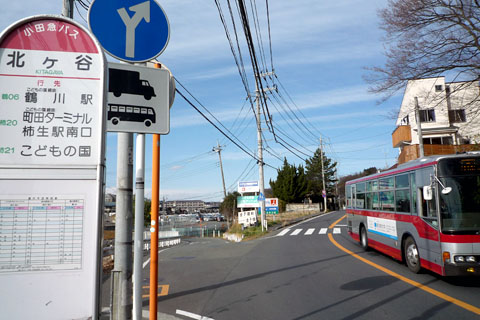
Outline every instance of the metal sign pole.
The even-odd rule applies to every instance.
[[[132,179],[133,171],[133,133],[118,132],[117,177],[117,199],[115,231],[115,259],[114,270],[120,273],[114,287],[117,293],[114,297],[113,315],[113,319],[132,319],[132,284],[131,280],[132,276],[132,224],[132,193],[133,183]]]
[[[134,249],[134,278],[133,282],[134,286],[133,290],[134,294],[133,306],[134,310],[134,319],[138,320],[142,320],[142,287],[143,255],[143,243],[144,221],[144,185],[145,149],[145,134],[137,134],[136,141],[136,182],[135,187],[136,191],[135,196],[135,223],[134,230],[135,228]]]

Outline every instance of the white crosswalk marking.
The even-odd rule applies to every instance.
[[[293,231],[290,235],[293,236],[297,235],[304,229],[299,228],[301,229],[297,229]]]
[[[285,229],[278,234],[277,236],[283,236],[288,233],[291,229],[287,228],[288,229]]]
[[[313,228],[308,229],[305,233],[305,235],[312,235],[314,233],[315,229]]]
[[[288,234],[291,236],[296,236],[300,234],[301,234],[304,229],[300,228],[294,229],[292,232],[292,228],[288,228],[283,230],[275,236],[284,236]],[[303,235],[308,236],[314,234],[316,229],[314,228],[308,228]],[[320,228],[318,234],[324,235],[328,233],[329,229],[325,227],[326,228]],[[337,227],[334,227],[332,231],[333,234],[341,234],[341,228]]]

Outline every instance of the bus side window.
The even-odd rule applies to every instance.
[[[413,173],[414,174],[410,174],[411,184],[410,182],[410,187],[412,191],[412,202],[411,200],[412,206],[412,211],[415,215],[417,212],[417,198],[416,185],[415,174]]]
[[[433,190],[433,195],[432,200],[425,200],[423,196],[423,192],[422,188],[418,188],[417,191],[417,195],[419,198],[421,202],[421,206],[419,209],[419,215],[422,217],[430,224],[434,227],[438,227],[437,217],[436,202],[435,190]]]

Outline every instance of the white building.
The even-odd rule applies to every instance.
[[[407,84],[396,122],[397,127],[392,136],[393,147],[400,148],[399,164],[419,157],[419,149],[418,126],[415,115],[416,100],[418,101],[420,121],[425,155],[442,154],[449,154],[471,150],[475,148],[474,144],[480,143],[480,88],[478,82],[455,82],[445,83],[445,76],[427,79],[409,80]]]

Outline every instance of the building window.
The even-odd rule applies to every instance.
[[[453,141],[452,137],[448,136],[444,136],[446,137],[437,137],[427,138],[423,138],[423,144],[427,144],[446,145],[453,145]]]
[[[408,115],[403,118],[402,119],[400,124],[403,125],[409,125],[409,117]]]
[[[420,120],[420,122],[435,122],[435,110],[433,109],[426,109],[424,110],[419,110]]]
[[[443,88],[443,86],[441,85],[435,85],[435,91],[437,92],[441,92]]]
[[[454,110],[449,110],[449,119],[451,123],[466,122],[466,117],[465,110],[463,109],[458,109]]]

